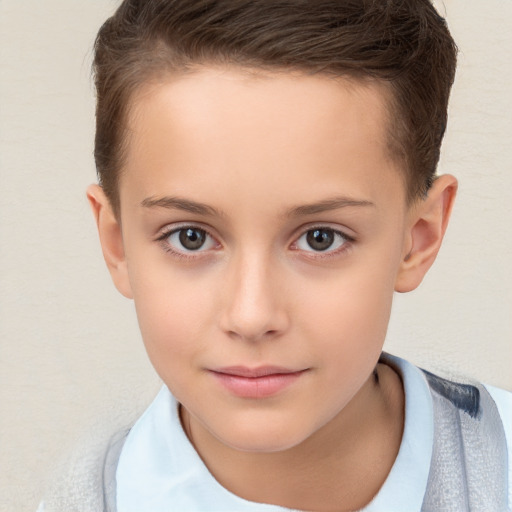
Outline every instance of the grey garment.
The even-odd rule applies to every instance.
[[[112,432],[119,432],[119,427],[112,429],[110,425],[101,425],[92,429],[84,440],[75,447],[74,451],[66,456],[56,467],[49,487],[45,493],[43,512],[106,512],[105,503],[105,482],[108,482],[108,489],[115,487],[115,469],[117,466],[119,454],[112,442]],[[110,494],[115,498],[115,488]],[[115,512],[115,501],[113,510]]]
[[[130,429],[125,430],[120,432],[113,437],[110,442],[107,450],[103,467],[103,486],[104,508],[104,512],[116,512],[116,472],[122,449]]]
[[[103,512],[105,508],[104,482],[107,474],[114,474],[109,480],[115,485],[115,471],[106,472],[108,464],[117,466],[118,454],[114,448],[115,441],[126,434],[128,428],[132,426],[142,414],[161,386],[159,381],[152,382],[148,380],[145,385],[135,389],[128,387],[123,394],[118,394],[115,404],[105,402],[106,408],[99,407],[100,412],[93,421],[89,421],[71,451],[51,463],[48,472],[48,479],[45,487],[41,510],[45,512]],[[116,432],[122,433],[113,437]]]
[[[424,371],[432,393],[434,416],[434,444],[427,488],[422,507],[422,512],[457,512],[474,511],[504,512],[508,510],[508,461],[506,437],[503,424],[493,399],[482,385],[457,384]]]
[[[506,438],[503,425],[496,405],[486,389],[481,385],[458,384],[424,371],[429,385],[433,401],[434,419],[434,441],[432,457],[427,487],[421,512],[506,512],[508,508],[508,467]],[[125,430],[113,438],[107,450],[103,472],[104,512],[116,512],[115,496],[116,492],[115,472],[120,454],[128,432]]]

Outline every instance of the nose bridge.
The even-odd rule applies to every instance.
[[[279,271],[271,255],[260,249],[254,248],[248,248],[233,257],[229,265],[226,287],[226,297],[223,315],[222,328],[230,334],[248,340],[255,340],[282,332],[286,326],[286,316],[276,280]]]

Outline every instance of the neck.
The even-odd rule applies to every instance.
[[[301,443],[287,450],[268,453],[258,453],[236,450],[220,442],[191,418],[183,407],[182,416],[185,431],[206,465],[218,482],[231,492],[249,501],[273,504],[293,509],[323,511],[357,510],[367,505],[377,493],[387,477],[397,455],[403,430],[403,392],[400,378],[392,369],[380,364],[376,373],[371,376],[355,396],[337,416]]]

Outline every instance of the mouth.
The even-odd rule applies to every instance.
[[[208,370],[216,380],[226,389],[231,393],[242,398],[258,399],[271,397],[283,391],[302,377],[309,369],[305,369],[297,370],[274,366],[264,366],[256,368],[250,368],[242,366],[234,366]]]

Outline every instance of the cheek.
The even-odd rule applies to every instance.
[[[325,347],[325,352],[330,354],[340,362],[353,362],[367,358],[373,360],[379,357],[385,338],[390,315],[393,295],[393,273],[377,267],[373,271],[371,266],[362,264],[358,267],[353,266],[349,269],[341,270],[338,275],[320,288],[314,294],[310,294],[308,305],[301,316],[311,319],[307,328],[313,331],[311,335]]]
[[[192,358],[201,353],[208,338],[207,334],[213,314],[213,296],[215,287],[211,280],[188,271],[177,270],[167,263],[162,265],[155,264],[145,267],[136,267],[131,269],[132,287],[139,325],[144,343],[150,359],[159,373],[167,368],[179,367],[182,360]]]
[[[358,287],[348,287],[350,280],[346,280],[344,291],[339,291],[334,299],[316,303],[313,315],[321,329],[312,334],[318,342],[314,356],[325,377],[316,391],[317,396],[323,396],[326,403],[330,403],[331,411],[341,410],[363,386],[376,366],[384,344],[392,301],[392,293],[383,287],[377,287],[370,280],[365,282],[358,281]],[[333,396],[332,390],[339,390]]]

